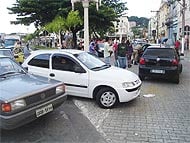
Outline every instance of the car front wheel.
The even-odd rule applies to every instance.
[[[118,97],[117,93],[112,89],[107,87],[105,88],[100,89],[98,93],[97,94],[96,101],[98,105],[102,108],[107,108],[105,109],[109,108],[113,108],[116,104],[117,106],[118,101]]]

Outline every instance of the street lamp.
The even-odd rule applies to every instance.
[[[74,3],[78,2],[82,2],[82,3],[84,10],[84,50],[87,51],[88,51],[89,43],[89,13],[88,15],[89,2],[94,2],[96,3],[96,7],[98,11],[98,3],[99,1],[101,6],[101,0],[71,0],[72,8],[73,11],[74,9]]]

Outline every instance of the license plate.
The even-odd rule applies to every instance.
[[[50,104],[46,106],[36,110],[36,117],[38,117],[43,116],[43,115],[48,113],[52,111],[53,111],[53,107],[52,104]]]
[[[154,73],[165,74],[165,70],[152,70],[149,72]]]

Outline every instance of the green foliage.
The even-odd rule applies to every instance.
[[[82,26],[83,22],[82,18],[79,16],[79,11],[70,11],[65,21],[65,28],[69,31],[74,31],[72,30],[77,29]]]
[[[14,21],[11,23],[16,24],[20,24],[29,25],[33,22],[37,29],[45,26],[45,29],[48,29],[48,31],[56,31],[56,32],[60,30],[69,29],[73,32],[77,32],[83,29],[83,26],[81,20],[83,21],[84,17],[83,16],[84,11],[83,10],[82,3],[80,2],[75,3],[75,9],[78,10],[78,13],[69,13],[69,16],[68,14],[71,10],[71,1],[69,0],[16,0],[16,2],[13,6],[13,7],[8,8],[11,14],[17,14],[17,21]],[[127,10],[127,9],[125,5],[127,4],[120,1],[122,0],[104,0],[99,8],[99,11],[96,10],[96,7],[94,2],[90,2],[89,13],[89,23],[90,31],[95,33],[95,31],[98,33],[102,33],[104,34],[109,31],[110,27],[114,26],[111,22],[116,20],[118,16],[122,15],[125,10]],[[66,22],[63,21],[65,20]]]
[[[56,18],[51,22],[46,25],[45,26],[45,30],[47,30],[49,32],[54,32],[58,33],[60,31],[65,29],[65,19],[60,16],[56,16],[58,17],[54,17]]]
[[[149,19],[144,17],[140,17],[140,18],[136,16],[132,16],[127,19],[130,21],[135,21],[137,25],[137,26],[142,27],[147,27],[148,25]]]
[[[10,14],[17,14],[18,18],[17,19],[18,23],[15,24],[20,24],[29,25],[32,23],[34,23],[36,27],[43,26],[48,23],[50,22],[58,15],[66,16],[69,10],[70,12],[71,8],[71,4],[70,0],[16,0],[16,3],[10,8],[7,9],[10,10]],[[64,8],[61,7],[64,6]]]

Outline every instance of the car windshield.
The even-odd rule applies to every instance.
[[[7,56],[12,58],[13,56],[13,55],[10,50],[0,50],[0,55],[2,55]]]
[[[17,64],[15,62],[8,58],[1,58],[0,61],[0,77],[4,76],[9,75],[20,73],[25,73],[24,69]]]
[[[75,56],[78,60],[82,62],[88,69],[95,70],[101,70],[109,67],[111,67],[107,65],[102,61],[98,58],[97,57],[85,52],[82,53],[78,54],[75,55]]]

